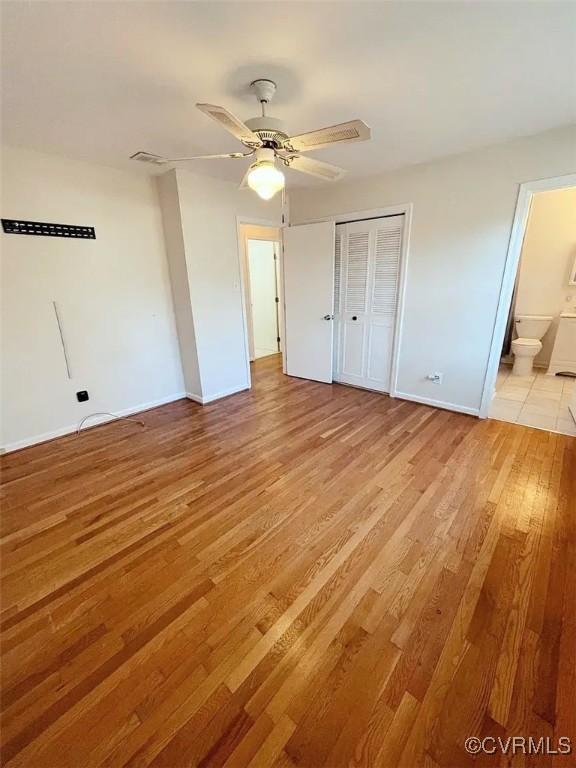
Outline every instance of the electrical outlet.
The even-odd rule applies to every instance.
[[[89,400],[89,396],[87,391],[83,390],[85,391],[77,391],[76,395],[78,402],[85,402]]]
[[[443,373],[439,372],[435,372],[431,374],[428,374],[426,378],[430,381],[435,384],[442,384],[443,382]]]

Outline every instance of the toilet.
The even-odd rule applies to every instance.
[[[513,340],[511,345],[514,361],[512,375],[519,376],[526,376],[531,374],[533,369],[533,360],[542,348],[542,339],[553,320],[553,316],[529,315],[516,315],[514,320],[517,338]]]

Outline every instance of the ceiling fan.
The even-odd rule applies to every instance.
[[[213,159],[228,158],[233,159],[254,158],[243,179],[240,188],[249,187],[265,200],[270,199],[285,186],[285,177],[277,164],[330,181],[338,180],[347,172],[341,168],[301,154],[333,145],[370,139],[370,128],[362,121],[358,119],[294,136],[287,135],[283,122],[266,114],[266,106],[274,96],[277,86],[272,80],[263,78],[252,81],[251,86],[261,106],[261,116],[241,121],[223,107],[201,103],[196,105],[200,110],[217,122],[243,144],[247,151],[222,154],[200,155],[171,159],[145,152],[138,152],[131,156],[132,159],[159,165],[201,159]]]

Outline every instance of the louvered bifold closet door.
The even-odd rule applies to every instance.
[[[373,259],[372,266],[370,301],[368,322],[367,359],[365,373],[365,384],[368,388],[386,392],[390,392],[390,381],[391,365],[398,300],[399,274],[404,220],[404,216],[396,216],[383,219],[375,222]]]
[[[338,359],[338,368],[335,374],[336,380],[361,386],[364,372],[367,335],[366,330],[366,321],[369,298],[369,283],[371,236],[370,228],[361,222],[337,226],[337,231],[341,236],[341,282],[339,319],[335,326],[338,337],[339,354]]]
[[[336,226],[335,233],[335,251],[334,274],[334,321],[333,360],[333,376],[336,377],[340,367],[339,359],[340,355],[340,334],[341,322],[340,324],[342,299],[341,298],[342,282],[341,278],[342,270],[342,241],[344,236],[341,227]]]
[[[371,311],[383,317],[394,318],[397,310],[399,269],[400,263],[402,236],[402,223],[403,217],[394,217],[388,226],[380,228],[376,232],[375,261]],[[396,218],[401,218],[400,222],[396,223]]]
[[[385,392],[389,391],[391,361],[398,301],[398,288],[404,216],[397,216],[352,223],[338,226],[337,231],[341,238],[340,252],[336,257],[340,272],[339,303],[340,310],[335,328],[337,349],[335,379],[339,381]]]

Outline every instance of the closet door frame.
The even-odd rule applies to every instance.
[[[394,325],[394,335],[392,349],[389,396],[396,397],[398,392],[398,373],[401,354],[401,349],[407,275],[413,205],[411,202],[382,208],[363,210],[344,213],[298,222],[303,223],[317,223],[323,221],[332,221],[336,224],[352,223],[368,219],[373,219],[400,215],[404,215],[404,222],[399,269],[397,310]],[[338,340],[334,339],[334,345]]]

